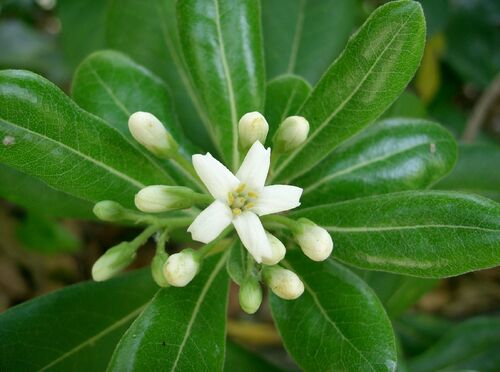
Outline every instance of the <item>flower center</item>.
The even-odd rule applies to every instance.
[[[228,193],[228,204],[232,211],[235,216],[239,215],[244,211],[248,210],[255,206],[255,203],[259,195],[256,192],[248,190],[245,183],[241,183],[234,191]]]

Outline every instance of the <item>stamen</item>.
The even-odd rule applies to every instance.
[[[235,200],[234,196],[232,192],[229,192],[228,195],[228,201],[229,205],[232,205],[233,204]]]
[[[250,191],[249,193],[248,191],[248,196],[251,198],[257,198],[258,194],[257,196],[257,193]]]
[[[246,210],[253,208],[255,205],[255,203],[249,202],[251,203],[247,203],[244,207],[245,211]]]
[[[242,212],[243,211],[239,208],[236,208],[232,209],[233,214],[236,216],[241,214]]]
[[[237,193],[241,193],[245,190],[246,186],[246,184],[245,183],[241,183],[236,190]]]

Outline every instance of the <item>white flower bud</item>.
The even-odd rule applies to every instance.
[[[96,203],[93,209],[94,214],[101,220],[109,222],[113,222],[121,220],[126,217],[126,210],[119,203],[112,201],[101,201]]]
[[[176,186],[152,185],[142,189],[136,194],[134,199],[136,207],[143,212],[156,213],[173,210],[190,208],[195,202],[196,193],[192,190],[186,187]]]
[[[258,281],[255,277],[248,277],[242,284],[239,290],[239,302],[242,309],[244,311],[248,314],[254,314],[259,308],[262,302],[262,289]]]
[[[313,222],[305,218],[302,218],[298,220],[297,228],[293,231],[295,240],[296,240],[305,255],[314,261],[322,261],[327,259],[333,251],[333,241],[327,230],[317,225]]]
[[[266,265],[275,265],[281,261],[285,256],[286,252],[286,248],[280,240],[270,233],[266,232],[267,237],[272,251],[272,257],[262,257],[262,263]]]
[[[198,272],[200,266],[199,259],[196,254],[196,252],[191,249],[186,249],[181,252],[169,256],[163,268],[163,272],[166,279],[169,284],[176,287],[184,287],[190,282],[191,282]]]
[[[293,272],[276,265],[277,266],[264,266],[263,271],[263,279],[274,294],[283,299],[290,300],[300,297],[304,291],[304,285],[298,276]]]
[[[254,142],[259,141],[264,144],[269,130],[269,126],[266,120],[263,115],[258,112],[250,112],[242,116],[239,122],[238,128],[239,130],[239,138],[241,146],[245,149],[249,148]]]
[[[129,129],[134,139],[148,149],[152,153],[159,157],[168,157],[172,151],[177,151],[178,145],[163,125],[153,114],[145,112],[136,112],[130,116],[128,123]]]
[[[92,268],[92,276],[95,281],[104,281],[114,276],[123,270],[131,263],[132,263],[136,256],[136,249],[127,242],[123,242],[109,249],[95,262]]]
[[[309,123],[304,117],[298,116],[289,116],[282,122],[277,131],[274,138],[274,151],[281,153],[289,152],[299,147],[307,138],[309,131]]]
[[[169,285],[165,277],[163,272],[163,268],[168,258],[168,254],[165,252],[158,252],[154,257],[151,263],[151,270],[152,276],[155,282],[161,287],[168,287]]]

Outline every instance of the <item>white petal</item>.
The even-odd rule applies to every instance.
[[[264,187],[270,165],[270,148],[266,149],[264,147],[259,141],[256,141],[249,150],[245,158],[236,175],[239,180],[249,186],[249,188],[256,191],[260,191]]]
[[[242,243],[254,258],[256,262],[261,263],[263,258],[271,258],[272,252],[267,236],[260,220],[253,212],[245,212],[233,218],[233,224],[235,227]]]
[[[209,153],[205,155],[193,155],[192,159],[194,167],[198,175],[209,191],[216,199],[223,200],[227,200],[228,193],[238,187],[240,182],[222,163],[217,160]]]
[[[300,204],[300,199],[303,189],[298,187],[286,185],[273,185],[269,186],[266,186],[259,194],[256,204],[251,210],[260,216],[286,211],[298,207]]]
[[[215,239],[231,222],[232,218],[233,218],[231,209],[224,203],[218,200],[216,200],[200,213],[189,227],[187,231],[191,233],[193,240],[208,243]]]

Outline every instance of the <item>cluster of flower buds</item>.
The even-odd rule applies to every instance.
[[[328,231],[305,218],[293,220],[284,216],[268,216],[298,207],[302,189],[294,186],[282,185],[266,186],[265,182],[271,163],[270,149],[263,148],[269,131],[269,124],[260,112],[251,112],[242,116],[238,124],[239,144],[241,151],[248,152],[238,172],[234,175],[221,163],[209,154],[193,156],[193,165],[184,163],[180,157],[178,144],[154,115],[144,112],[135,112],[129,119],[129,128],[133,137],[149,151],[158,157],[175,161],[188,172],[201,180],[210,193],[199,193],[187,187],[181,186],[151,185],[140,190],[135,197],[135,205],[140,212],[128,210],[116,202],[105,201],[95,204],[94,213],[103,221],[131,221],[150,225],[144,232],[131,242],[124,242],[108,250],[94,265],[92,273],[95,280],[105,280],[120,272],[134,260],[138,247],[156,232],[157,250],[151,264],[152,277],[160,287],[172,286],[181,287],[188,285],[199,272],[204,257],[224,235],[222,231],[229,231],[227,227],[233,224],[247,252],[248,260],[245,277],[240,284],[239,297],[241,308],[249,314],[255,313],[261,305],[263,296],[261,281],[276,295],[287,300],[297,299],[304,291],[304,286],[298,275],[280,264],[288,251],[282,241],[264,229],[265,222],[277,223],[289,230],[295,241],[307,257],[314,261],[322,261],[329,257],[333,248],[333,241]],[[158,223],[162,219],[151,214],[204,206],[211,204],[194,219],[187,218],[187,222],[183,224],[195,239],[206,244],[201,249],[195,250],[188,248],[169,256],[164,248],[170,226]],[[274,159],[298,148],[306,141],[309,130],[309,122],[301,116],[289,116],[279,125],[273,137]]]

